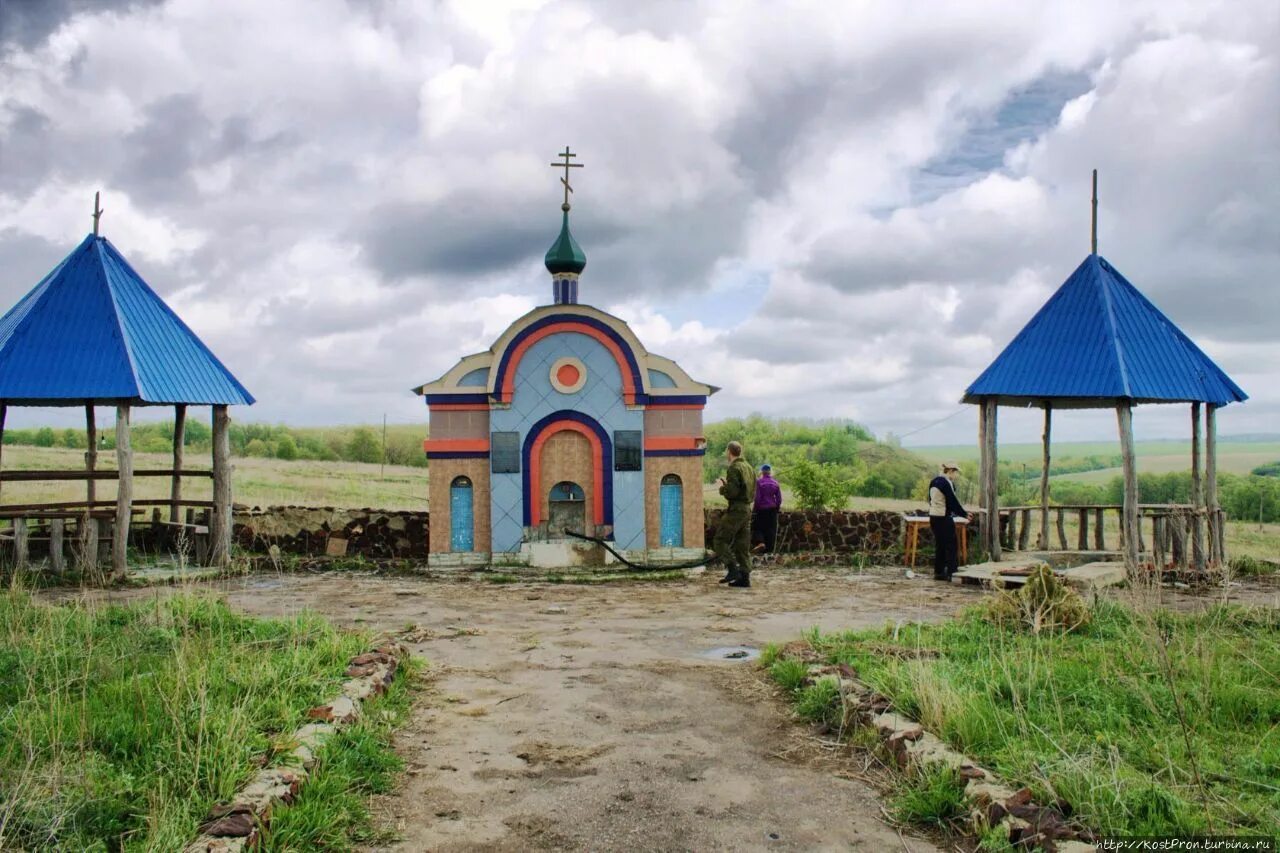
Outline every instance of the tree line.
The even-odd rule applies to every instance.
[[[298,460],[339,461],[377,463],[385,460],[381,430],[365,426],[325,428],[302,428],[264,424],[233,424],[229,428],[229,440],[233,456]],[[5,430],[3,444],[55,448],[87,449],[87,432],[82,429],[33,428]],[[427,467],[421,441],[426,428],[419,425],[398,425],[387,430],[385,448],[386,464]],[[130,440],[134,451],[145,453],[172,453],[175,428],[173,420],[131,425]],[[183,447],[194,453],[209,452],[213,435],[209,424],[196,418],[185,422]],[[115,450],[115,429],[109,427],[98,432],[99,450]]]
[[[933,467],[922,458],[891,443],[879,441],[866,426],[844,420],[772,419],[757,415],[709,423],[705,428],[707,444],[703,475],[708,484],[723,474],[724,453],[729,440],[742,441],[746,460],[756,468],[769,462],[781,483],[788,488],[797,504],[804,509],[840,509],[854,496],[900,498],[910,498],[933,473]]]

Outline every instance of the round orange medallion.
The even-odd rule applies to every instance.
[[[565,386],[576,386],[581,376],[579,369],[572,363],[561,364],[556,373],[556,377],[559,383]]]
[[[555,390],[563,394],[571,394],[580,390],[584,387],[587,375],[587,369],[580,359],[571,356],[558,359],[551,365],[549,376],[550,383]]]

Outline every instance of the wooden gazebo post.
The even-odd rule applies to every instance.
[[[1191,407],[1192,421],[1191,476],[1190,493],[1192,532],[1192,564],[1197,572],[1203,572],[1206,568],[1206,560],[1204,534],[1205,516],[1201,484],[1201,403],[1193,402]]]
[[[1206,488],[1205,501],[1207,512],[1209,539],[1210,563],[1220,566],[1226,561],[1225,546],[1225,532],[1223,528],[1218,499],[1216,467],[1216,404],[1208,403],[1205,408],[1205,484]]]
[[[1130,578],[1136,577],[1139,561],[1138,512],[1139,514],[1137,480],[1132,425],[1132,400],[1125,399],[1116,408],[1121,449],[1124,483],[1121,525],[1126,571]]]
[[[216,405],[211,408],[213,412],[212,425],[213,507],[210,527],[211,545],[211,562],[213,566],[225,567],[229,562],[232,528],[231,474],[229,432],[230,419],[227,405]]]
[[[981,468],[980,472],[982,503],[986,512],[982,525],[982,540],[988,552],[988,560],[997,561],[1001,559],[1000,527],[998,485],[997,422],[998,400],[992,396],[981,399],[980,416],[981,456]]]
[[[118,580],[126,577],[128,565],[128,536],[132,514],[133,480],[133,462],[130,438],[130,406],[126,404],[117,406],[116,433],[116,446],[118,465],[118,484],[116,514],[113,536],[112,561],[112,578]]]
[[[97,460],[97,445],[98,441],[94,406],[91,401],[85,406],[87,447],[85,455],[85,463],[88,476],[86,482],[86,495],[87,505],[81,521],[79,533],[81,570],[87,574],[96,572],[98,563],[98,549],[99,545],[98,520],[92,515],[96,498],[96,481],[94,477]]]
[[[180,522],[180,505],[182,490],[182,471],[184,460],[185,424],[187,409],[186,404],[176,404],[175,409],[175,414],[173,444],[173,470],[171,486],[170,522],[175,524]]]
[[[1043,455],[1043,465],[1040,483],[1041,526],[1039,538],[1039,548],[1046,551],[1049,547],[1049,488],[1052,403],[1046,399],[1044,403]]]

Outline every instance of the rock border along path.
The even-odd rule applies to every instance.
[[[326,703],[310,709],[306,716],[314,721],[301,726],[292,736],[293,749],[283,755],[279,764],[259,771],[229,802],[216,804],[200,827],[198,837],[184,849],[184,853],[232,853],[256,846],[261,830],[269,824],[274,808],[292,803],[314,767],[320,749],[341,728],[359,719],[364,701],[387,691],[408,652],[398,641],[386,640],[377,643],[372,651],[350,658],[345,674],[348,678],[338,695]]]
[[[1005,826],[1011,844],[1018,849],[1032,850],[1040,849],[1056,853],[1092,853],[1098,849],[1094,844],[1081,840],[1081,833],[1069,823],[1059,808],[1035,803],[1030,788],[1014,789],[963,754],[952,749],[940,738],[924,729],[920,723],[890,710],[892,701],[857,679],[851,666],[809,664],[809,678],[812,684],[828,678],[838,687],[844,719],[873,728],[885,750],[900,769],[954,769],[965,781],[964,795],[970,806],[970,827],[975,833],[983,827]]]

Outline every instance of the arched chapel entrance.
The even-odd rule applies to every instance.
[[[538,497],[542,503],[541,515],[547,522],[546,536],[561,539],[565,528],[584,534],[594,534],[591,516],[591,503],[599,484],[595,482],[596,466],[594,448],[584,433],[566,428],[550,435],[540,448]]]

